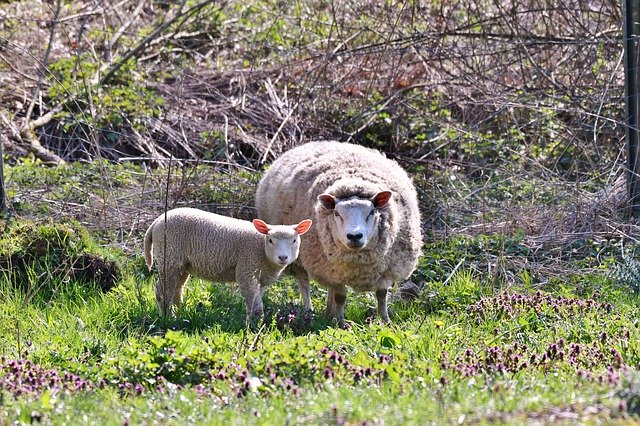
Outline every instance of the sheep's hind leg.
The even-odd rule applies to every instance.
[[[334,294],[336,293],[332,290],[334,289],[329,289],[327,294],[326,311],[326,316],[330,319],[331,319],[335,318],[336,312],[335,299]]]

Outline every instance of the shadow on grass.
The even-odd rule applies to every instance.
[[[120,324],[114,324],[123,334],[160,335],[169,330],[180,331],[191,334],[197,334],[203,331],[214,328],[222,332],[236,334],[246,331],[246,310],[244,301],[234,285],[213,283],[206,284],[186,289],[186,299],[184,305],[176,311],[175,317],[162,317],[155,304],[140,300]],[[269,291],[264,298],[264,317],[261,322],[255,321],[250,324],[250,330],[255,333],[264,325],[267,330],[278,328],[284,334],[303,335],[319,332],[332,326],[332,322],[325,317],[323,311],[306,311],[300,303],[290,301],[283,292],[275,290],[272,295]]]

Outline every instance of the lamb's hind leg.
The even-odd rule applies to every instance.
[[[183,272],[178,274],[176,278],[176,286],[174,290],[172,301],[173,305],[179,308],[182,306],[183,300],[184,286],[189,277],[189,273]]]
[[[173,315],[172,306],[181,304],[182,300],[182,289],[189,275],[183,268],[174,266],[158,264],[158,279],[155,288],[156,299],[161,315],[165,316],[169,316]]]

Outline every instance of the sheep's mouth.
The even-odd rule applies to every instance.
[[[366,245],[362,242],[348,242],[346,245],[347,248],[352,251],[358,251],[365,247],[363,246]]]

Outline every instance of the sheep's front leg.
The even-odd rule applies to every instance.
[[[298,283],[299,290],[302,298],[304,307],[310,310],[312,309],[311,305],[310,294],[310,282],[308,274],[303,268],[297,266],[293,266],[291,271]]]
[[[384,323],[390,323],[387,301],[388,290],[393,284],[392,280],[386,279],[381,279],[378,283],[375,294],[378,304],[378,314],[381,319]]]
[[[327,316],[330,318],[335,318],[340,326],[344,326],[345,322],[344,315],[344,309],[346,301],[346,287],[343,285],[329,289],[327,299]]]
[[[388,291],[385,287],[385,289],[379,289],[375,291],[378,304],[378,313],[380,317],[384,323],[390,323],[388,312],[387,301],[387,295]]]

